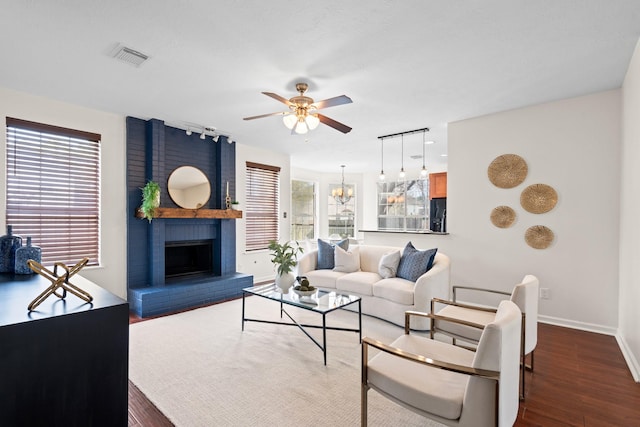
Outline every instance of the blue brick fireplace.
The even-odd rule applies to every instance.
[[[149,179],[158,182],[161,188],[161,207],[178,208],[168,195],[167,180],[172,171],[180,166],[193,166],[204,172],[211,184],[211,197],[203,209],[223,209],[227,181],[231,197],[235,194],[235,144],[227,144],[222,136],[217,143],[208,138],[202,141],[197,134],[187,135],[184,130],[168,126],[158,119],[145,120],[129,117],[126,122],[127,138],[127,232],[127,284],[130,309],[139,316],[147,317],[203,305],[213,302],[242,296],[241,289],[253,285],[253,276],[236,272],[236,240],[234,219],[199,218],[156,218],[151,221],[134,217],[141,200],[141,189]]]

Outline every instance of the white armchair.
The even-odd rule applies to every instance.
[[[523,315],[523,325],[521,345],[522,370],[521,375],[521,398],[524,399],[525,393],[525,368],[533,371],[534,357],[534,350],[537,344],[538,295],[539,287],[539,280],[534,275],[526,275],[520,284],[515,285],[511,293],[493,290],[463,286],[453,286],[453,301],[438,299],[433,299],[431,305],[431,324],[430,331],[432,339],[435,333],[443,333],[455,339],[459,339],[469,343],[478,343],[483,327],[493,321],[496,314],[496,308],[482,307],[458,302],[458,291],[468,291],[489,293],[507,296],[519,307]],[[446,306],[435,313],[435,304],[443,304]],[[527,366],[525,360],[527,355],[530,355],[531,364]],[[451,321],[454,318],[456,322]]]
[[[482,329],[476,352],[461,347],[410,334],[409,321],[411,316],[431,317],[430,313],[406,312],[405,333],[389,345],[367,337],[363,338],[362,347],[361,408],[361,426],[367,426],[367,392],[371,389],[407,408],[426,417],[449,426],[512,426],[517,417],[519,404],[518,394],[521,327],[522,316],[518,307],[512,301],[501,301],[494,320]],[[369,360],[369,347],[373,347],[381,351]]]

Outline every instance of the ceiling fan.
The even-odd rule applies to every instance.
[[[287,99],[274,93],[268,92],[262,92],[262,93],[283,103],[289,107],[289,111],[271,113],[244,118],[244,120],[249,120],[278,115],[282,115],[284,124],[294,133],[300,134],[304,134],[311,130],[315,129],[320,122],[346,134],[351,131],[351,127],[345,125],[317,112],[319,110],[330,107],[351,103],[351,99],[345,95],[335,97],[316,102],[311,98],[304,95],[308,88],[308,84],[304,83],[296,83],[296,89],[300,95]]]

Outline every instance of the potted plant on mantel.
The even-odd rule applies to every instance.
[[[274,240],[269,242],[269,247],[271,258],[271,262],[278,267],[276,269],[277,272],[275,280],[276,286],[282,290],[282,293],[287,294],[290,288],[296,280],[292,272],[293,267],[297,265],[297,255],[303,253],[303,251],[298,242],[288,242],[281,244]]]
[[[140,210],[143,214],[144,218],[148,219],[149,223],[154,218],[155,209],[159,207],[160,203],[160,187],[158,183],[154,181],[148,181],[146,185],[142,189],[142,204]]]

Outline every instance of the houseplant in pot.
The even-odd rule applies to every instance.
[[[153,218],[155,209],[159,207],[160,203],[160,187],[158,183],[154,181],[148,181],[146,185],[142,189],[142,203],[140,209],[146,219],[150,222]]]
[[[297,242],[288,242],[281,244],[274,240],[270,242],[268,247],[270,251],[271,261],[276,267],[276,275],[275,282],[276,286],[282,290],[282,293],[288,293],[289,289],[295,281],[295,278],[292,272],[293,267],[297,265],[297,255],[303,253],[303,250]]]

